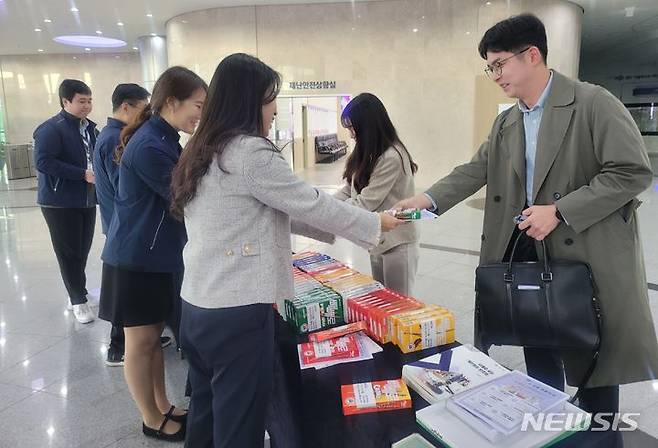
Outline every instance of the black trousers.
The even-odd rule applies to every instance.
[[[181,330],[182,347],[189,363],[189,375],[192,391],[190,399],[185,447],[193,448],[262,448],[264,442],[265,420],[270,400],[273,366],[274,332],[273,308],[271,304],[256,304],[231,308],[203,309],[183,301],[182,309]]]
[[[86,278],[85,271],[88,256],[92,243],[94,233],[96,216],[96,208],[57,208],[41,207],[42,212],[48,227],[53,247],[59,266],[63,282],[73,305],[81,304],[87,302]]]
[[[182,288],[183,272],[184,271],[174,274],[178,294],[177,298],[172,306],[172,310],[166,321],[166,325],[171,329],[175,339],[177,348],[180,348],[180,334],[181,312],[181,306],[182,300],[180,296],[181,286]],[[110,348],[123,353],[125,350],[125,336],[123,328],[124,327],[112,325],[110,336]]]
[[[524,347],[524,356],[528,375],[563,392],[565,388],[565,374],[563,362],[560,353],[549,349]],[[583,410],[593,413],[601,412],[612,413],[617,413],[619,409],[619,385],[605,387],[585,388],[582,392],[578,404]],[[538,257],[534,241],[535,240],[527,236],[522,236],[514,253],[514,261],[537,261]],[[503,261],[508,261],[511,255],[513,244],[520,232],[516,226],[508,246]]]

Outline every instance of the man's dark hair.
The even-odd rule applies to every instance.
[[[478,50],[481,57],[486,60],[488,51],[495,52],[519,52],[530,46],[534,46],[538,48],[542,56],[545,64],[546,63],[548,50],[546,33],[544,25],[535,15],[529,14],[520,14],[522,15],[513,16],[497,23],[486,31],[479,44]]]
[[[63,98],[71,102],[76,94],[85,95],[91,95],[92,92],[88,85],[83,82],[79,80],[71,79],[66,79],[62,81],[59,87],[59,93],[60,105],[63,109]]]
[[[116,112],[125,101],[134,106],[137,102],[149,99],[150,94],[147,90],[137,84],[130,83],[118,84],[112,95],[112,100],[113,112]]]

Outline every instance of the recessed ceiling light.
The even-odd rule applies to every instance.
[[[117,26],[124,26],[124,23],[122,22],[117,22]]]
[[[41,49],[36,50],[39,52],[45,52],[43,51],[45,50]]]
[[[40,28],[35,28],[34,31],[37,32],[42,32],[42,29]]]
[[[98,30],[97,29],[96,34],[101,35],[104,33],[100,30]]]
[[[181,23],[186,24],[189,22],[186,20],[182,20]]]
[[[486,4],[487,6],[491,5],[491,1],[487,1]]]
[[[139,48],[135,46],[131,48],[136,51],[140,49]]]
[[[53,39],[55,42],[66,45],[89,48],[118,48],[126,46],[126,42],[122,41],[122,40],[98,36],[76,35],[65,35],[63,36],[58,36]]]
[[[146,17],[152,18],[153,16],[153,14],[149,13],[148,14],[147,12]]]
[[[150,36],[155,37],[158,35],[155,33],[150,33]]]
[[[467,30],[466,35],[470,35],[471,33],[472,32],[468,31]]]
[[[50,19],[44,19],[44,23],[52,23],[52,20]]]
[[[85,51],[91,51],[91,48],[85,47],[87,48],[84,48]]]
[[[417,33],[419,31],[418,28],[414,28],[412,31],[415,33]]]
[[[79,12],[79,9],[77,7],[73,7],[69,10],[72,12]]]

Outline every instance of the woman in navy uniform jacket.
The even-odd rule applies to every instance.
[[[171,441],[183,440],[185,436],[185,413],[170,404],[165,391],[163,358],[159,339],[165,320],[179,296],[183,268],[182,253],[187,237],[184,224],[169,215],[171,173],[180,156],[179,131],[193,133],[200,116],[207,89],[205,82],[197,75],[184,67],[172,67],[164,72],[154,86],[150,104],[135,123],[124,128],[116,156],[120,161],[118,190],[116,194],[114,211],[102,256],[104,262],[102,284],[100,317],[124,328],[126,341],[124,370],[129,389],[143,417],[143,433],[148,436]]]

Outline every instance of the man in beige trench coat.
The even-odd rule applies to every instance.
[[[396,204],[396,208],[435,208],[440,215],[487,185],[480,263],[498,262],[508,256],[510,240],[522,229],[535,240],[545,240],[550,254],[556,258],[584,261],[591,265],[603,314],[602,345],[598,364],[582,395],[580,406],[591,412],[618,412],[619,384],[655,379],[658,372],[658,345],[649,305],[646,277],[636,212],[640,203],[635,197],[651,185],[652,173],[640,134],[629,113],[615,97],[599,86],[572,80],[546,67],[547,46],[544,25],[535,17],[527,14],[507,19],[495,25],[485,33],[478,50],[487,63],[487,72],[509,97],[517,98],[520,103],[497,116],[488,139],[469,162],[456,168],[425,192]],[[565,375],[569,385],[578,386],[592,360],[591,353],[556,353],[540,349],[524,349],[529,375],[563,390]],[[527,219],[515,229],[512,218],[523,211]],[[536,242],[524,237],[529,242],[524,250],[536,254]],[[475,341],[479,341],[476,322]]]

